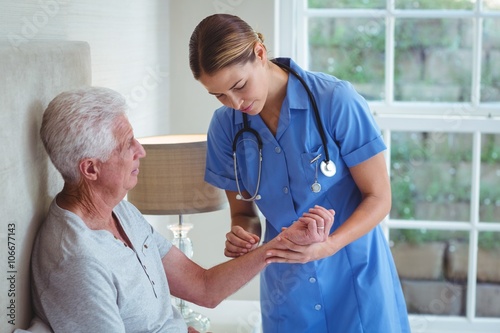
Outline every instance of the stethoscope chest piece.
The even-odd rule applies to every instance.
[[[336,168],[335,164],[331,161],[322,161],[320,165],[320,169],[323,174],[327,177],[333,177],[336,173]]]

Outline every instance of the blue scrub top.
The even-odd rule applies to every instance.
[[[371,114],[367,103],[354,89],[350,83],[325,74],[304,71],[288,58],[276,59],[290,66],[305,80],[315,97],[326,134],[329,154],[338,171],[332,178],[324,176],[313,159],[321,154],[320,162],[326,156],[307,92],[297,78],[290,74],[285,98],[282,105],[276,137],[271,133],[259,115],[248,116],[250,127],[259,133],[262,140],[262,172],[259,192],[261,199],[255,202],[266,219],[266,230],[264,242],[274,238],[283,227],[287,227],[315,204],[334,209],[336,213],[332,232],[346,220],[361,202],[361,194],[350,173],[349,169],[386,149],[380,131]],[[405,302],[390,250],[381,230],[379,226],[345,247],[333,256],[305,264],[272,264],[265,269],[261,276],[261,301],[264,333],[275,332],[321,332],[336,333],[373,332],[377,333],[410,332]],[[215,111],[209,127],[205,180],[222,189],[236,191],[232,146],[235,135],[244,126],[241,112],[224,106]],[[238,139],[237,150],[239,183],[242,190],[255,194],[259,165],[256,139],[251,133],[246,133]],[[322,188],[318,194],[310,189],[316,178]]]

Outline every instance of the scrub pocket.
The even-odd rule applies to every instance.
[[[345,172],[346,169],[343,161],[339,160],[337,154],[332,155],[332,148],[329,147],[330,151],[330,158],[337,168],[336,173],[332,177],[328,177],[324,175],[321,171],[320,164],[325,158],[323,151],[322,146],[320,146],[311,152],[301,153],[301,160],[305,178],[307,183],[311,186],[317,181],[321,186],[321,191],[328,189],[340,180]],[[318,159],[317,157],[321,154],[321,155]]]
[[[317,166],[318,177],[320,172],[320,163],[323,157],[323,156],[318,157],[321,153],[320,146],[310,152],[306,152],[301,154],[301,158],[304,176],[308,184],[313,184],[316,178],[316,168]],[[316,162],[310,162],[315,160],[316,158]]]

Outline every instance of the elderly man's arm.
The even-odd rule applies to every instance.
[[[172,247],[162,260],[167,277],[170,289],[172,295],[202,306],[212,308],[216,306],[223,300],[238,290],[248,282],[264,268],[267,266],[266,257],[266,250],[280,245],[276,239],[271,241],[246,254],[215,266],[206,270],[188,258],[177,247]],[[274,247],[272,243],[276,243]]]
[[[215,307],[223,300],[238,290],[269,264],[270,251],[276,249],[287,250],[287,243],[293,240],[309,244],[319,242],[324,238],[324,232],[327,236],[333,222],[333,211],[318,207],[313,208],[279,236],[246,254],[213,267],[209,269],[205,269],[189,259],[176,247],[172,247],[162,260],[172,295],[205,307]],[[313,228],[317,229],[318,224],[320,227],[319,232]]]

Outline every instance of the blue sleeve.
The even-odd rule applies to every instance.
[[[232,143],[235,131],[235,127],[232,125],[233,121],[230,110],[223,106],[215,112],[211,120],[207,137],[207,153],[206,160],[205,181],[221,189],[233,191],[237,191],[234,173],[234,169],[232,149]]]
[[[357,93],[351,84],[345,81],[339,81],[334,90],[331,107],[333,112],[326,123],[330,124],[330,129],[334,129],[332,135],[340,148],[340,153],[345,162],[348,167],[354,166],[372,157],[386,149],[380,130],[373,117],[366,101],[359,93]]]

